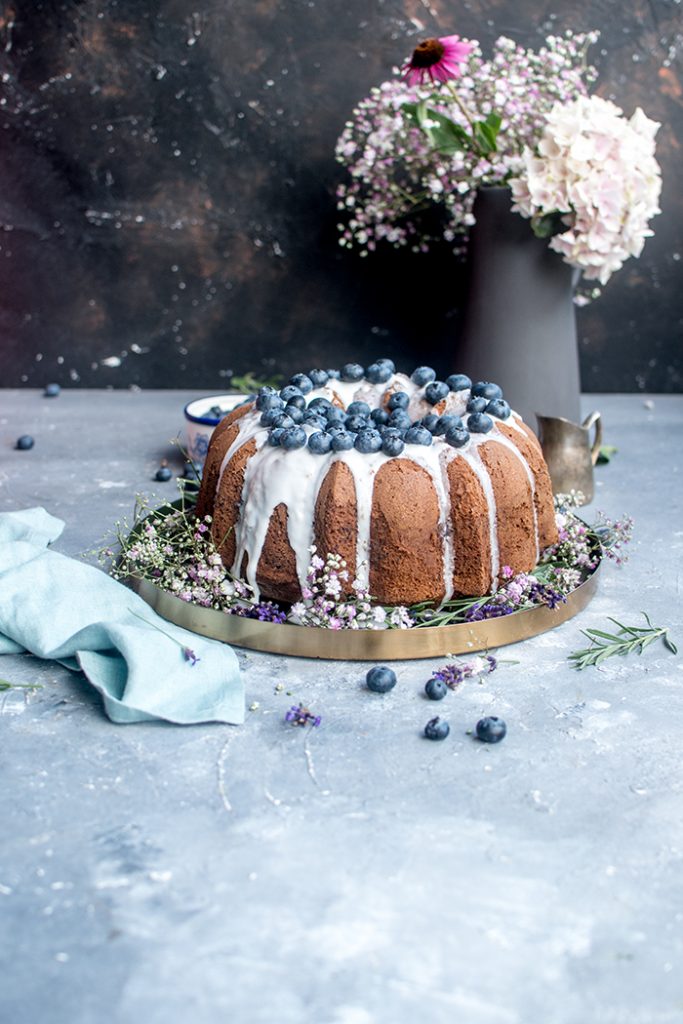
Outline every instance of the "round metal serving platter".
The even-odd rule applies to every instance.
[[[144,580],[130,579],[129,584],[160,616],[189,631],[247,649],[275,654],[320,659],[358,661],[388,660],[408,660],[469,653],[497,648],[523,641],[557,627],[575,616],[586,607],[596,592],[601,568],[601,560],[590,577],[572,592],[565,602],[552,609],[544,605],[481,621],[441,626],[427,626],[408,629],[362,630],[345,629],[336,631],[319,627],[262,622],[188,603]],[[601,551],[596,538],[596,552]]]

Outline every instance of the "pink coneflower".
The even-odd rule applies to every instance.
[[[445,37],[425,39],[416,47],[411,58],[402,69],[409,85],[422,84],[428,77],[433,82],[439,81],[443,82],[460,77],[461,65],[466,59],[473,48],[472,44],[461,40],[459,36],[453,35]]]

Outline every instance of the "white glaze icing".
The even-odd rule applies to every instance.
[[[357,514],[356,567],[348,567],[362,585],[367,587],[369,582],[370,529],[374,480],[381,467],[394,459],[382,453],[364,454],[354,450],[322,456],[312,453],[307,447],[289,451],[267,445],[269,429],[260,425],[261,413],[255,410],[237,420],[238,432],[222,461],[216,488],[218,493],[224,472],[233,455],[250,440],[254,440],[259,455],[247,460],[239,517],[235,529],[236,551],[232,571],[239,573],[245,553],[248,558],[247,581],[257,594],[256,573],[273,511],[281,504],[286,505],[288,539],[295,556],[298,580],[303,587],[310,560],[310,548],[314,541],[314,509],[322,483],[334,462],[343,461],[352,474],[356,494]],[[460,457],[467,462],[479,480],[488,508],[491,559],[490,570],[494,588],[500,572],[497,508],[491,478],[478,450],[483,443],[500,443],[517,457],[524,467],[534,496],[535,480],[526,461],[513,443],[495,428],[488,434],[471,434],[468,442],[462,449],[455,449],[437,436],[430,446],[410,445],[405,455],[429,474],[438,499],[439,513],[438,527],[443,557],[444,601],[453,596],[455,555],[451,524],[451,507],[447,468],[451,461]],[[394,374],[387,383],[374,385],[366,380],[359,382],[330,381],[327,386],[315,389],[307,395],[307,402],[316,397],[336,398],[346,407],[353,401],[365,401],[372,407],[378,407],[386,391],[403,390],[410,395],[409,413],[414,420],[434,410],[424,399],[424,387],[419,388],[405,374]],[[469,392],[449,393],[446,403],[446,412],[460,415],[464,414]],[[525,433],[514,414],[506,422],[518,431]],[[539,549],[537,514],[533,503],[537,558]],[[307,435],[319,428],[303,426]]]

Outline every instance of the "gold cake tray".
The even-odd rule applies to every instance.
[[[358,661],[409,660],[470,653],[502,647],[539,635],[564,623],[582,611],[596,593],[601,566],[601,560],[590,577],[572,592],[565,602],[552,609],[546,606],[540,606],[481,621],[441,626],[416,627],[411,629],[357,630],[346,629],[337,631],[319,627],[264,622],[190,604],[146,581],[129,580],[131,587],[163,618],[194,633],[252,650],[276,654],[319,659]]]

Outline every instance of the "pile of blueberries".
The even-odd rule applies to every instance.
[[[306,447],[312,452],[321,455],[353,449],[368,454],[380,451],[389,456],[399,456],[407,444],[430,446],[435,436],[443,436],[446,442],[457,449],[469,442],[471,433],[488,433],[493,427],[493,417],[505,420],[512,412],[499,386],[488,382],[472,383],[469,377],[459,374],[450,375],[445,381],[438,381],[432,367],[418,367],[410,378],[419,387],[424,388],[424,399],[434,407],[452,391],[470,390],[466,422],[458,415],[432,413],[415,422],[408,415],[410,396],[400,390],[391,395],[387,409],[373,409],[364,401],[353,401],[344,411],[322,396],[306,401],[309,393],[335,380],[360,383],[364,378],[373,384],[387,383],[396,371],[391,359],[379,359],[366,369],[355,363],[346,364],[341,370],[311,370],[308,374],[298,373],[279,392],[270,387],[260,388],[255,407],[262,413],[260,423],[269,429],[268,444],[290,450]],[[303,426],[315,428],[308,434]]]

